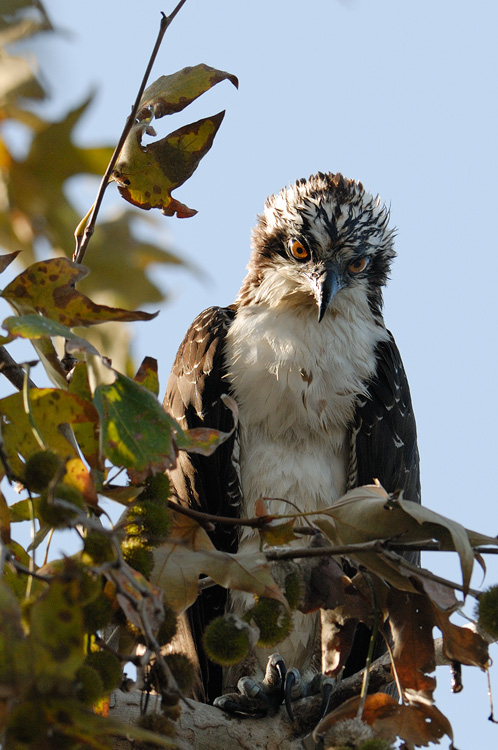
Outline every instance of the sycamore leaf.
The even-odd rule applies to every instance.
[[[119,156],[113,175],[122,196],[131,203],[144,209],[159,208],[168,216],[176,214],[181,218],[193,216],[196,212],[171,197],[172,190],[180,186],[192,175],[202,158],[210,149],[225,112],[182,127],[164,138],[143,146],[142,139],[145,134],[156,135],[151,126],[151,119],[181,111],[203,93],[221,81],[229,80],[237,87],[237,79],[231,74],[201,64],[194,67],[188,67],[172,75],[161,77],[147,88],[141,100],[137,120],[130,133]]]
[[[18,276],[3,290],[2,295],[20,315],[37,312],[68,327],[81,326],[88,326],[109,321],[126,321],[149,320],[158,315],[137,311],[130,311],[96,304],[75,289],[74,284],[88,274],[88,269],[65,258],[61,257],[39,262],[30,266]]]
[[[261,541],[271,546],[280,546],[289,543],[297,538],[293,530],[295,519],[291,519],[286,521],[279,521],[272,516],[268,511],[263,498],[258,498],[254,504],[255,517],[264,518],[266,522],[264,526],[258,529]]]
[[[162,591],[149,581],[139,572],[130,567],[127,563],[121,561],[119,567],[110,569],[104,572],[105,577],[115,588],[118,601],[128,620],[146,634],[148,628],[156,632],[161,624],[164,617],[163,598]]]
[[[10,533],[10,516],[9,507],[2,493],[0,491],[0,538],[3,544],[7,545],[11,542]]]
[[[76,671],[82,664],[85,658],[85,652],[83,646],[83,613],[79,598],[80,590],[61,580],[52,580],[49,590],[36,600],[30,610],[30,630],[33,653],[33,669],[40,679],[45,680],[50,676],[58,681],[62,678],[73,679]]]
[[[159,394],[158,365],[157,360],[151,357],[145,357],[140,366],[135,376],[134,380],[156,396],[160,395]]]
[[[63,390],[48,388],[44,389],[30,388],[29,395],[31,413],[38,430],[41,434],[46,446],[63,457],[72,457],[76,455],[75,447],[67,441],[59,429],[60,424],[97,423],[98,417],[92,404],[76,395]],[[22,393],[16,393],[0,400],[0,424],[6,453],[14,471],[21,476],[23,468],[19,455],[26,458],[37,451],[40,447],[33,433],[32,425],[25,411]]]
[[[96,506],[98,505],[98,499],[94,483],[90,474],[80,458],[76,457],[68,460],[65,467],[66,471],[62,479],[63,483],[73,487],[81,493],[87,503]]]
[[[434,706],[423,704],[399,705],[393,697],[385,693],[376,693],[366,696],[362,720],[371,726],[376,736],[393,743],[399,736],[405,743],[405,750],[412,750],[416,747],[426,747],[432,742],[438,745],[440,739],[446,735],[453,741],[453,732],[450,724],[444,715]],[[315,740],[325,735],[339,721],[356,718],[361,699],[359,696],[348,700],[325,717],[314,730],[313,735]]]
[[[379,540],[399,541],[404,543],[425,541],[435,539],[439,542],[442,549],[457,551],[462,571],[463,585],[468,589],[473,567],[474,555],[467,530],[458,523],[417,504],[390,496],[379,484],[356,488],[349,492],[334,505],[321,513],[327,517],[324,524],[319,518],[316,523],[334,544],[351,544]],[[398,588],[415,591],[399,566],[384,559],[376,553],[361,553],[354,554],[365,565]],[[332,522],[326,523],[329,518]]]
[[[100,424],[97,416],[95,421],[82,422],[77,424],[73,424],[72,427],[77,443],[87,462],[92,469],[104,470],[103,461],[100,452]],[[69,384],[69,392],[88,402],[92,402],[92,395],[88,380],[88,367],[86,362],[80,361],[76,365],[72,373],[72,377]]]
[[[170,541],[153,550],[154,560],[154,568],[150,578],[162,588],[170,606],[180,615],[196,600],[198,593],[198,581],[201,574],[208,575],[217,583],[227,589],[244,591],[263,597],[276,599],[287,607],[286,599],[272,577],[264,555],[252,553],[229,554],[218,551],[196,551],[179,542]]]
[[[178,424],[163,408],[155,396],[143,386],[131,379],[107,367],[97,358],[91,358],[91,365],[97,384],[94,390],[94,402],[101,419],[101,442],[104,453],[115,465],[126,468],[135,483],[140,483],[147,475],[175,466],[177,448],[209,456],[224,440],[229,438],[231,434],[205,428],[183,431]]]
[[[141,142],[145,126],[141,124],[135,125],[126,141],[112,177],[117,183],[120,194],[129,202],[143,209],[160,208],[165,215],[170,216],[176,215],[180,218],[188,218],[198,213],[171,197],[171,192],[185,182],[194,172],[202,158],[210,149],[224,116],[224,111],[209,118],[205,118],[179,129],[162,139],[143,147]]]
[[[434,644],[432,632],[435,624],[431,605],[428,599],[423,595],[401,591],[391,588],[388,595],[388,604],[389,620],[394,644],[393,653],[394,665],[400,681],[404,694],[410,701],[414,699],[432,703],[432,698],[436,685],[436,680],[428,674],[434,671],[436,666]]]
[[[35,313],[9,317],[2,322],[2,327],[6,329],[12,337],[19,337],[29,339],[38,339],[48,337],[61,336],[65,338],[68,343],[67,348],[71,353],[82,352],[87,352],[91,354],[98,355],[98,351],[87,341],[73,333],[68,327],[59,322]]]
[[[187,67],[173,74],[160,77],[145,90],[140,103],[140,109],[137,116],[137,120],[144,120],[152,114],[158,118],[181,111],[202,94],[223,80],[229,80],[237,89],[238,85],[237,78],[227,72],[215,69],[204,64],[200,64],[192,67]]]
[[[13,261],[18,256],[20,251],[18,251],[7,254],[0,255],[0,273],[6,270],[6,269]]]
[[[114,382],[96,386],[94,394],[94,403],[101,420],[101,441],[103,452],[115,466],[123,467],[133,472],[134,480],[139,481],[153,471],[163,471],[174,464],[176,459],[174,440],[176,424],[172,417],[163,410],[156,397],[142,386],[118,372],[109,370]]]

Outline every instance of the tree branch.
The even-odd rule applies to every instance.
[[[135,122],[141,99],[164,36],[169,26],[187,0],[181,0],[169,16],[162,13],[159,32],[145,72],[130,114],[126,121],[125,125],[100,184],[96,199],[89,212],[75,230],[76,247],[73,256],[73,262],[82,263],[89,243],[94,230],[98,214],[101,206],[105,191],[108,185],[117,160],[125,142]]]

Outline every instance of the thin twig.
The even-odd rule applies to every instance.
[[[81,221],[75,232],[76,247],[73,256],[73,262],[82,263],[89,243],[94,230],[98,214],[101,206],[105,191],[110,181],[111,176],[120,153],[127,138],[135,122],[144,90],[164,36],[167,29],[187,0],[180,0],[176,7],[168,17],[162,12],[159,32],[133,106],[130,114],[126,121],[124,128],[100,184],[96,199],[89,213],[88,221],[83,232],[81,234]]]
[[[22,365],[16,363],[4,346],[0,346],[0,371],[18,391],[22,390],[24,381],[25,371]],[[36,387],[33,381],[29,380],[29,387]],[[38,362],[29,362],[31,367]]]

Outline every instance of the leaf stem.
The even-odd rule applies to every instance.
[[[94,204],[87,215],[88,219],[84,229],[81,221],[75,231],[75,238],[76,244],[72,262],[82,263],[91,238],[93,234],[97,218],[103,199],[105,191],[111,179],[111,176],[120,153],[127,138],[135,122],[141,99],[164,36],[167,29],[187,0],[181,0],[169,16],[162,13],[158,35],[134,103],[106,170],[102,178]]]

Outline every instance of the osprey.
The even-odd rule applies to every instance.
[[[378,479],[389,493],[402,489],[406,498],[420,503],[419,465],[415,425],[408,385],[400,355],[382,317],[382,292],[395,254],[393,244],[394,231],[388,227],[389,212],[379,199],[366,192],[361,184],[337,174],[316,174],[269,197],[254,232],[248,271],[234,305],[211,308],[201,313],[188,330],[178,352],[167,387],[165,406],[183,428],[205,426],[229,432],[234,418],[221,397],[229,393],[238,404],[239,420],[233,435],[210,458],[181,452],[171,478],[173,493],[181,503],[220,516],[251,516],[257,498],[282,498],[271,502],[271,513],[319,510],[331,505],[348,490]],[[221,670],[205,658],[201,637],[206,624],[227,608],[227,593],[217,588],[205,590],[189,612],[188,638],[192,638],[207,701],[223,692]],[[285,660],[305,672],[311,668],[319,624],[316,617],[299,615],[292,633],[278,648]],[[219,525],[210,533],[216,548],[230,552],[256,544],[249,531],[238,536],[234,529]],[[230,609],[243,610],[242,593],[229,601]],[[251,669],[265,668],[254,656]]]

